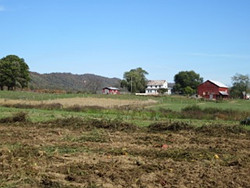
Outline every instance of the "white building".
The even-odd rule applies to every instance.
[[[149,95],[151,94],[154,95],[160,94],[158,92],[159,89],[168,89],[168,84],[166,80],[150,80],[149,82],[148,80],[146,91],[145,93]],[[171,94],[171,91],[169,90],[165,93],[167,94]]]

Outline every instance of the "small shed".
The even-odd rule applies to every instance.
[[[119,89],[115,87],[104,87],[102,91],[103,94],[120,94],[120,89]]]
[[[220,82],[211,80],[208,80],[198,86],[198,95],[204,98],[211,99],[220,99],[227,98],[229,97],[228,88],[226,85]]]

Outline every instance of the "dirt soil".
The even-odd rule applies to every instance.
[[[120,131],[98,128],[87,130],[80,127],[72,129],[66,127],[62,127],[43,124],[33,124],[28,122],[18,123],[0,123],[0,187],[70,187],[102,187],[107,188],[140,187],[150,188],[157,187],[230,187],[250,187],[250,138],[249,133],[235,133],[209,134],[203,131],[199,132],[193,130],[189,130],[154,132],[147,130]]]

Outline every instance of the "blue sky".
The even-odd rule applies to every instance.
[[[244,74],[250,74],[250,0],[40,0],[0,0],[0,58],[10,54],[14,54],[25,59],[31,70],[41,73],[60,72],[69,72],[78,74],[91,73],[104,76],[122,78],[124,72],[134,68],[141,67],[149,72],[148,79],[165,79],[171,82],[175,74],[181,71],[193,70],[201,75],[205,79],[217,80],[231,86],[231,77],[237,73]]]

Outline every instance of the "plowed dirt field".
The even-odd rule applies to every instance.
[[[0,123],[0,187],[103,187],[107,188],[132,187],[143,187],[147,188],[158,187],[250,187],[250,136],[249,132],[236,132],[214,128],[212,131],[203,129],[196,129],[160,132],[151,130],[147,128],[143,129],[124,129],[120,131],[116,129],[102,128],[84,128],[84,125],[72,126],[75,122],[67,121],[68,125],[60,126],[58,122],[42,123],[16,122],[18,123]]]

